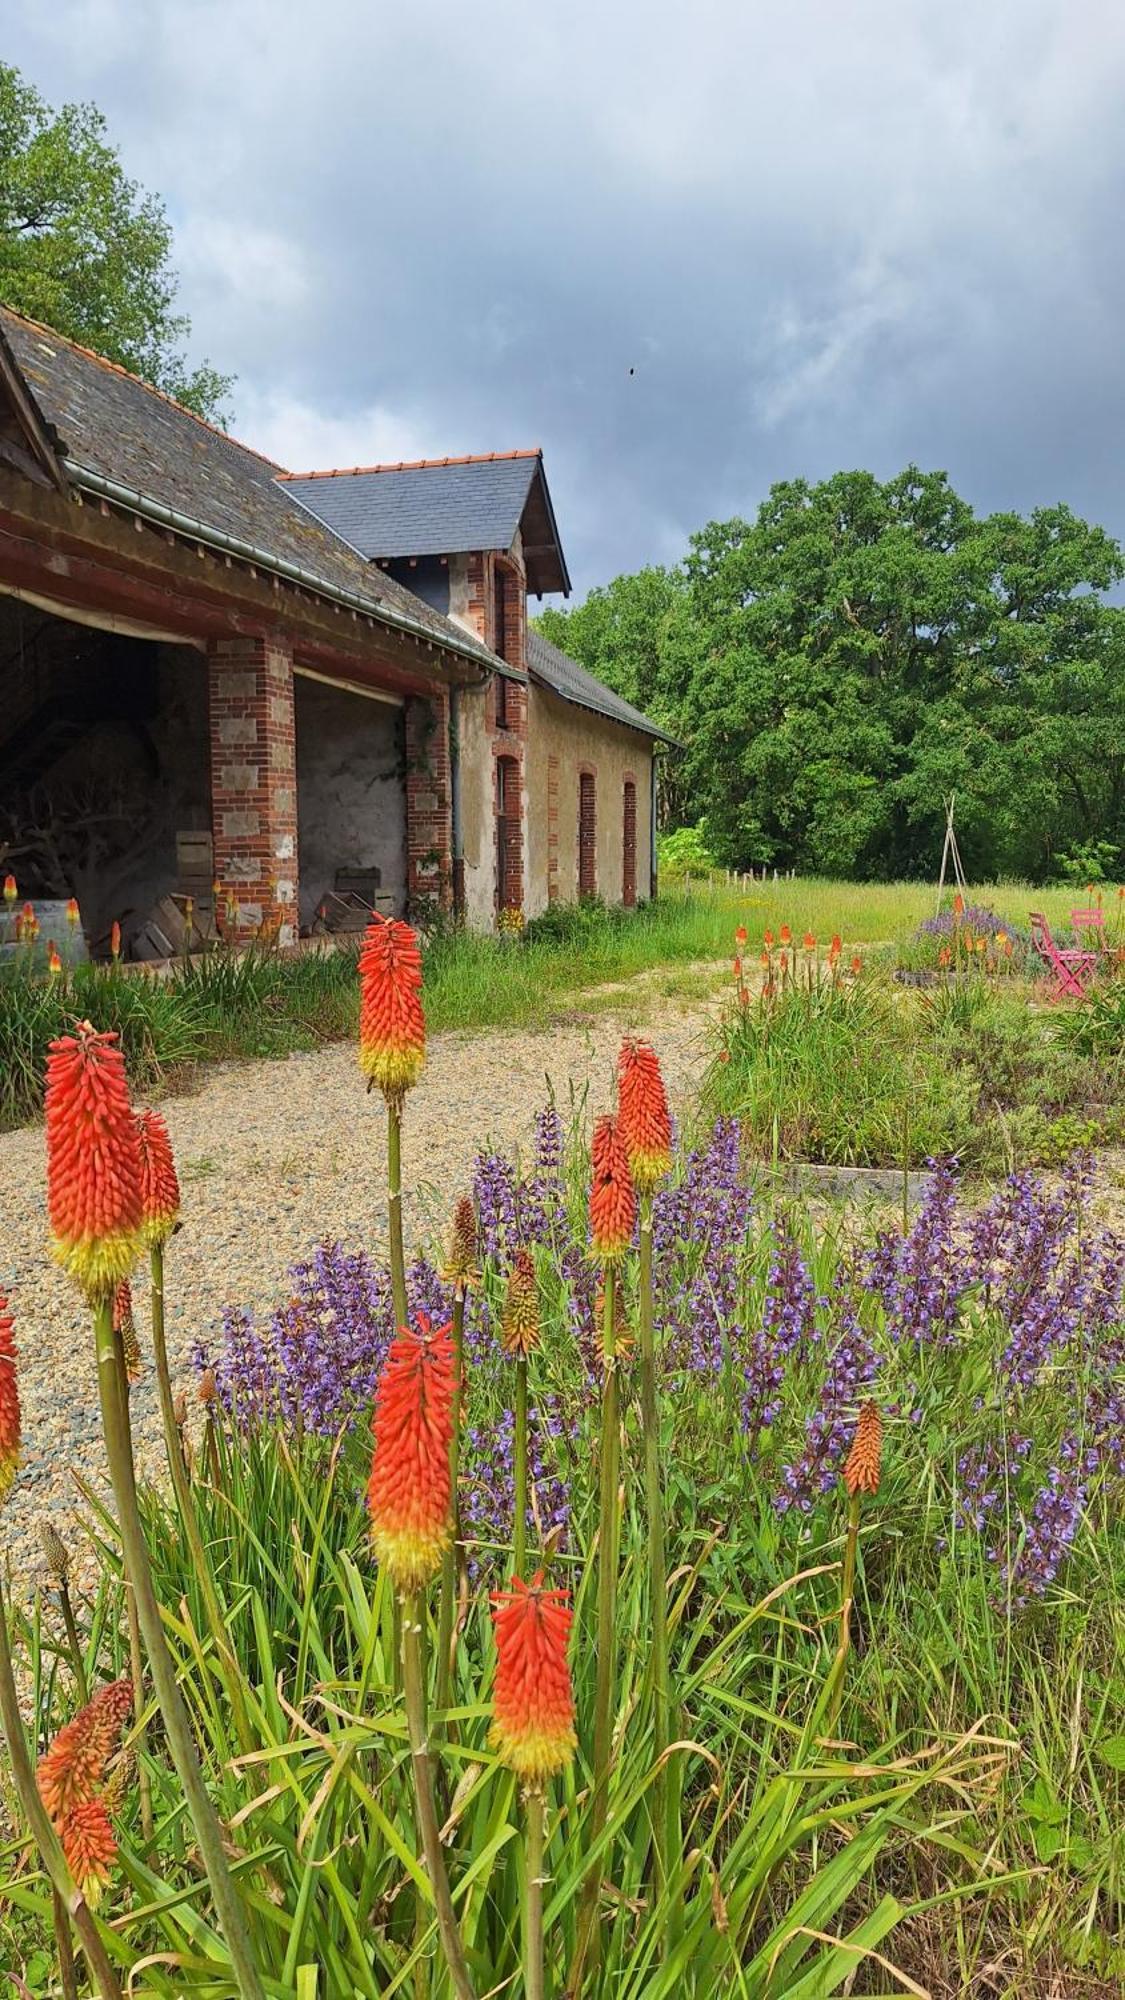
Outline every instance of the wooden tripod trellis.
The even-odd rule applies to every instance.
[[[954,824],[955,793],[946,801],[946,824],[937,895],[935,914],[940,914],[943,894],[948,870],[951,865],[955,887],[965,896],[968,888],[961,860]]]

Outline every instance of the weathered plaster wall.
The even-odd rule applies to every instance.
[[[463,848],[465,868],[466,919],[471,928],[491,929],[495,920],[495,842],[493,732],[488,716],[488,691],[482,687],[463,690],[459,701]]]
[[[593,771],[596,788],[596,890],[607,903],[620,903],[623,889],[624,785],[627,775],[635,780],[637,797],[636,893],[638,902],[648,899],[651,876],[650,797],[653,761],[650,740],[563,700],[534,684],[530,688],[527,785],[528,819],[527,916],[535,916],[547,907],[550,860],[549,793],[557,794],[556,880],[558,901],[574,901],[578,893],[579,771]]]
[[[380,869],[382,893],[393,896],[395,911],[401,911],[406,894],[405,784],[403,762],[401,707],[297,676],[295,682],[301,923],[309,924],[325,891],[333,887],[337,869]]]

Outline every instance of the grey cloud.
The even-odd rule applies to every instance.
[[[1061,498],[1125,534],[1118,452],[1125,402],[1118,352],[1125,289],[1114,239],[1125,174],[1125,16],[1107,0],[1060,10],[1053,0],[953,0],[939,11],[882,0],[599,5],[573,0],[539,12],[507,0],[476,8],[426,0],[409,11],[357,1],[61,0],[8,33],[7,50],[48,98],[91,97],[103,108],[132,173],[164,194],[176,226],[196,348],[241,377],[235,401],[286,459],[323,447],[347,459],[349,432],[449,452],[542,443],[573,572],[580,588],[647,560],[667,560],[708,517],[753,509],[773,479],[864,463],[887,476],[909,459],[944,467],[976,505],[1028,507]]]

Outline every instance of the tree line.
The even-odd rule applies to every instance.
[[[1125,574],[1119,544],[1064,505],[978,517],[942,474],[911,467],[884,484],[865,471],[842,472],[818,484],[796,479],[774,485],[752,521],[713,522],[694,535],[682,563],[621,576],[569,611],[547,609],[537,620],[546,636],[669,730],[680,744],[665,766],[664,818],[667,828],[698,824],[717,864],[742,869],[763,864],[862,879],[925,876],[935,871],[943,839],[946,798],[955,792],[958,838],[969,876],[1092,879],[1125,876],[1125,611],[1106,597]]]

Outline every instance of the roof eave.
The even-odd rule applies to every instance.
[[[469,662],[481,678],[493,672],[493,662],[479,646],[457,644],[453,632],[448,637],[392,609],[384,600],[348,590],[268,550],[185,515],[161,501],[111,479],[69,458],[61,460],[64,471],[74,485],[206,545],[251,564],[326,600],[338,604],[421,641],[437,651]]]
[[[550,593],[560,592],[569,598],[572,586],[560,538],[557,521],[546,477],[542,451],[537,454],[536,474],[547,517],[554,552],[557,559],[558,582],[547,581],[545,577],[541,582],[533,581],[530,565],[527,569],[528,587],[538,596]]]
[[[651,740],[653,744],[675,749],[683,747],[679,742],[654,724],[642,718],[635,721],[625,718],[575,694],[561,689],[547,677],[534,668],[528,668],[528,680],[560,700],[597,716],[602,720]]]

